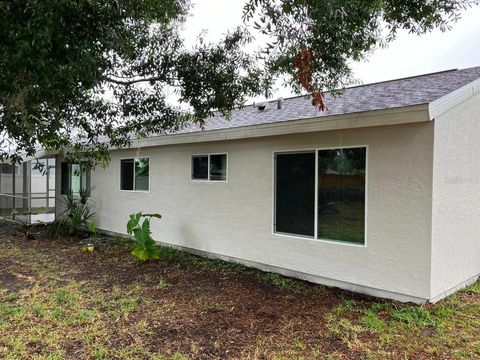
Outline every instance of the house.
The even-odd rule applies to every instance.
[[[61,197],[60,189],[69,186],[76,192],[91,185],[95,188],[90,197],[97,211],[97,227],[105,231],[124,234],[129,214],[140,211],[162,213],[163,219],[152,222],[153,237],[160,242],[206,256],[219,258],[319,283],[386,298],[419,303],[438,300],[476,280],[480,272],[480,67],[459,69],[347,88],[339,97],[326,96],[328,111],[322,112],[312,106],[309,98],[297,97],[244,107],[233,112],[230,122],[219,116],[208,119],[205,132],[193,125],[177,133],[135,140],[130,149],[112,149],[112,161],[106,169],[98,168],[91,171],[73,171],[80,164],[67,164],[56,158],[56,197]],[[63,210],[57,200],[57,215]]]

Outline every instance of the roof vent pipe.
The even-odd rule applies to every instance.
[[[278,98],[277,99],[277,109],[282,109],[283,103],[283,99],[284,98],[280,97]]]

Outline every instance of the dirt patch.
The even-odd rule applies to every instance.
[[[183,257],[169,262],[139,263],[130,256],[128,244],[101,246],[92,253],[81,251],[80,240],[75,238],[55,239],[46,237],[29,241],[11,235],[0,242],[0,287],[9,293],[32,292],[16,301],[4,302],[4,321],[0,312],[0,347],[0,356],[29,357],[53,353],[67,359],[114,358],[150,358],[156,355],[166,358],[221,359],[321,358],[342,359],[413,357],[419,359],[448,358],[459,355],[454,351],[464,351],[467,357],[474,358],[480,350],[479,340],[471,336],[472,328],[480,324],[479,314],[471,315],[479,309],[480,295],[468,293],[468,306],[442,310],[448,316],[450,310],[459,319],[471,319],[469,324],[449,324],[455,329],[470,329],[463,336],[463,348],[456,348],[454,343],[442,344],[446,335],[439,323],[421,323],[423,313],[410,310],[403,305],[299,281],[277,282],[275,277],[266,278],[262,272],[242,267],[233,269],[223,263],[194,257]],[[395,318],[394,311],[404,311],[397,316],[418,321],[414,327]],[[47,335],[39,338],[32,330],[32,323]],[[15,341],[25,343],[23,352]],[[432,315],[437,308],[430,307]],[[13,330],[15,337],[9,335]]]

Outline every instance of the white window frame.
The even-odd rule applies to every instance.
[[[228,181],[229,165],[229,158],[228,153],[224,152],[220,152],[218,153],[206,153],[192,154],[190,157],[190,180],[191,182],[200,183],[227,183]],[[210,177],[210,157],[213,155],[225,155],[226,157],[226,173],[225,180],[211,180]],[[208,161],[208,174],[208,178],[206,179],[194,179],[193,176],[193,158],[196,157],[207,157]]]
[[[367,227],[368,209],[368,173],[369,147],[365,144],[360,145],[339,146],[325,147],[316,147],[300,149],[290,149],[274,150],[272,154],[272,235],[274,236],[311,241],[333,245],[349,246],[363,248],[367,248],[367,237],[368,231]],[[322,238],[318,238],[318,165],[319,151],[326,150],[350,149],[351,148],[365,148],[365,189],[364,220],[364,240],[363,244],[333,239]],[[276,214],[276,160],[275,158],[277,154],[302,153],[306,153],[309,152],[315,152],[315,183],[314,216],[314,233],[313,237],[304,235],[279,232],[277,232],[275,228]]]
[[[120,166],[119,167],[119,190],[122,192],[128,192],[149,193],[151,188],[150,183],[151,185],[151,165],[150,156],[137,156],[135,157],[128,157],[120,158],[119,161]],[[136,181],[135,170],[135,162],[137,159],[141,159],[142,158],[148,158],[149,164],[148,186],[148,190],[135,190]],[[122,172],[122,165],[121,167],[122,160],[131,160],[133,159],[134,161],[134,166],[133,171],[134,169],[133,180],[133,190],[127,190],[121,189],[122,179],[121,180]]]

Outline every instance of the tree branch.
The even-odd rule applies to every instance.
[[[124,80],[107,76],[103,78],[105,79],[104,80],[120,85],[124,85],[126,86],[131,85],[137,83],[145,82],[168,81],[174,81],[178,79],[174,78],[166,79],[163,77],[155,77],[141,78]]]

